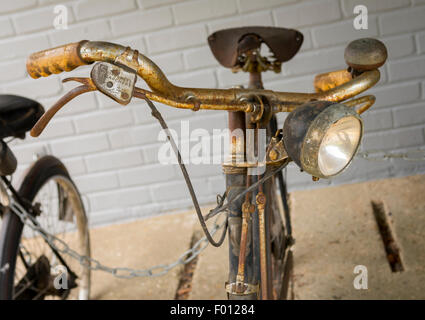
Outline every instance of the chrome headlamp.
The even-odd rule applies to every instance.
[[[339,103],[324,101],[313,101],[305,104],[297,108],[289,114],[285,121],[283,129],[283,139],[286,150],[290,158],[296,162],[300,168],[315,177],[326,178],[336,175],[344,170],[351,162],[360,144],[363,131],[363,124],[361,118],[354,109]]]

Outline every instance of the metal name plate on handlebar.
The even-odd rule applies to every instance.
[[[91,77],[98,90],[110,97],[122,105],[127,105],[131,100],[136,81],[136,74],[134,71],[125,69],[121,67],[109,63],[101,62],[96,63],[91,72]]]

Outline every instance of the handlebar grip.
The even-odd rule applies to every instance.
[[[70,71],[80,66],[88,64],[81,58],[80,51],[81,46],[88,40],[83,40],[83,41],[72,43],[38,52],[32,54],[28,57],[26,65],[28,74],[33,78],[46,77],[52,74],[57,74],[66,71]]]
[[[339,70],[326,73],[319,74],[315,76],[314,83],[314,87],[316,92],[322,92],[326,91],[343,84],[353,79],[350,73],[345,69],[342,70]]]

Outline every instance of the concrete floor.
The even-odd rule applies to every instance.
[[[91,230],[92,257],[111,267],[124,267],[144,269],[161,264],[167,264],[173,262],[185,251],[189,248],[196,216],[190,213],[184,213],[157,217],[134,222],[98,228]],[[92,271],[92,299],[174,299],[183,267],[178,266],[165,275],[160,277],[148,278],[120,279],[101,271]]]
[[[293,292],[295,299],[425,299],[425,174],[409,177],[376,181],[315,190],[292,192],[291,197],[293,227],[296,244],[294,248],[295,266]],[[193,231],[199,227],[193,211],[181,214],[166,215],[134,222],[93,229],[91,233],[93,257],[109,265],[143,268],[162,263],[171,263],[189,247]],[[155,278],[119,279],[100,271],[93,272],[93,299],[174,299],[182,267],[177,267],[164,276]],[[225,299],[224,285],[227,275],[227,241],[220,249],[209,246],[199,257],[194,274],[190,299]],[[391,227],[400,250],[405,271],[396,273],[391,271],[371,205],[372,200],[383,201],[390,212]],[[368,274],[368,289],[356,290],[353,284],[356,275],[353,268],[358,265],[366,266]]]

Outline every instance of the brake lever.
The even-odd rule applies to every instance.
[[[137,76],[133,70],[123,65],[116,65],[104,62],[98,62],[93,67],[89,78],[75,77],[66,78],[62,82],[74,81],[82,83],[83,85],[73,89],[60,98],[37,122],[30,131],[31,136],[38,137],[42,132],[53,117],[64,105],[77,96],[87,92],[98,90],[122,105],[127,105],[131,100],[134,93]],[[122,58],[123,59],[127,59],[129,48],[128,48]],[[137,63],[134,58],[137,54],[132,57],[133,64]],[[120,60],[116,62],[120,64]]]
[[[77,87],[71,90],[58,100],[52,107],[48,109],[32,128],[29,134],[34,137],[38,137],[42,132],[45,128],[54,115],[67,103],[76,97],[82,94],[88,92],[94,91],[98,90],[91,78],[70,77],[63,80],[62,82],[75,81],[82,83],[83,85]]]

